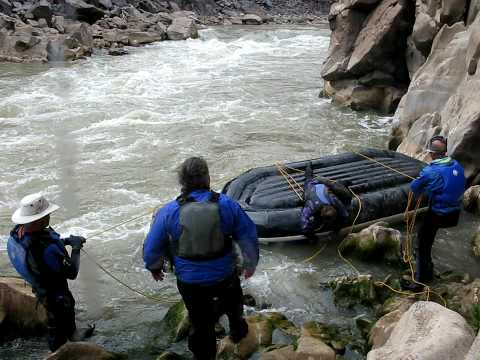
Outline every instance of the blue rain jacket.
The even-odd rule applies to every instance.
[[[242,252],[245,268],[254,271],[258,263],[259,255],[258,239],[255,225],[236,201],[221,193],[219,201],[221,228],[226,236],[232,236],[234,242],[238,244]],[[162,207],[155,215],[151,227],[144,244],[144,256],[145,267],[149,270],[160,270],[163,258],[168,258],[170,241],[178,241],[182,230],[179,222],[180,206],[175,199]],[[173,263],[176,275],[179,280],[186,283],[213,283],[224,279],[232,275],[235,269],[235,257],[233,250],[228,254],[217,259],[200,261],[195,261],[173,256]],[[207,190],[197,190],[190,193],[189,196],[200,202],[208,201],[211,196],[211,192]]]
[[[411,183],[411,190],[417,195],[425,192],[429,200],[429,205],[433,212],[442,215],[448,214],[460,210],[461,203],[466,183],[463,167],[455,160],[448,157],[433,161],[421,171],[420,176]]]

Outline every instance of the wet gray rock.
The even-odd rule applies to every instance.
[[[408,311],[402,315],[384,345],[373,350],[368,353],[367,360],[397,360],[409,358],[420,358],[426,360],[441,360],[464,359],[471,346],[474,338],[472,329],[460,315],[436,303],[420,301],[412,305]]]
[[[167,36],[169,40],[185,40],[189,38],[198,38],[198,33],[197,28],[193,19],[185,17],[175,17],[171,25],[167,29]]]

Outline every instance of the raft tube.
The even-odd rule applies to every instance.
[[[333,180],[348,181],[351,189],[361,199],[353,198],[346,226],[363,223],[403,213],[407,207],[410,178],[405,175],[415,178],[425,165],[423,162],[393,151],[374,149],[364,149],[357,152],[353,152],[327,156],[315,159],[284,164],[288,168],[304,171],[307,164],[311,162],[314,173]],[[289,185],[284,176],[280,174],[277,165],[269,166],[250,169],[225,185],[222,192],[237,201],[257,226],[258,236],[264,238],[300,235],[300,215],[303,205],[301,200]],[[287,171],[302,187],[305,179],[304,174],[291,170]],[[332,229],[325,228],[321,231],[327,231]],[[399,172],[386,167],[391,167]]]

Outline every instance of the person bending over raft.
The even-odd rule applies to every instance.
[[[415,280],[420,283],[425,284],[433,280],[433,265],[431,254],[433,243],[438,229],[452,227],[458,224],[462,199],[466,183],[463,167],[455,160],[447,156],[447,139],[441,136],[435,136],[429,140],[427,151],[431,154],[432,162],[421,171],[420,176],[411,183],[411,191],[416,195],[427,194],[429,202],[429,207],[423,221],[419,227],[417,235]],[[421,291],[423,286],[415,282],[404,287],[414,291]]]
[[[12,216],[12,221],[17,224],[11,232],[7,245],[8,254],[12,264],[25,281],[31,284],[39,303],[43,304],[47,312],[48,338],[48,344],[51,351],[55,351],[68,340],[75,341],[81,341],[93,334],[94,326],[81,330],[77,330],[75,320],[75,301],[69,289],[67,280],[75,280],[78,274],[80,263],[80,251],[86,239],[77,235],[62,239],[49,225],[50,215],[60,207],[48,202],[46,198],[39,194],[33,194],[23,198],[19,207]],[[66,249],[66,244],[72,247],[71,256]]]
[[[196,360],[213,360],[216,356],[216,346],[215,325],[219,316],[219,310],[227,315],[229,321],[231,338],[236,344],[248,334],[248,326],[243,316],[243,296],[236,268],[236,257],[234,253],[233,242],[238,244],[242,253],[246,279],[254,274],[259,258],[259,250],[256,226],[243,210],[238,203],[227,196],[210,190],[210,178],[208,166],[203,158],[194,157],[185,160],[178,172],[179,182],[182,187],[181,195],[160,209],[154,216],[153,222],[144,244],[144,256],[145,265],[156,281],[163,280],[164,276],[163,269],[165,258],[172,258],[177,280],[177,286],[186,306],[192,325],[192,330],[189,336],[188,345]]]
[[[332,230],[337,231],[342,228],[349,216],[348,210],[353,196],[346,186],[341,183],[319,176],[314,177],[310,162],[305,169],[304,198],[304,206],[302,210],[301,217],[302,233],[309,238],[314,238],[317,231],[324,227],[327,227]]]

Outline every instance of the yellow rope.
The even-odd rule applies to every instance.
[[[117,282],[133,292],[146,298],[159,303],[167,304],[171,304],[177,302],[171,299],[154,297],[146,293],[136,289],[132,287],[120,279],[95,260],[96,259],[85,250],[81,249],[82,251],[89,259],[91,261],[106,274]],[[127,220],[123,221],[119,223],[87,237],[87,240],[92,238],[97,237],[105,233],[116,229],[126,224],[134,221],[144,217],[148,215],[152,215],[158,207],[157,207],[152,210]],[[220,184],[218,183],[212,186],[217,186]]]
[[[80,250],[89,258],[90,262],[91,261],[106,274],[119,283],[128,289],[135,293],[153,301],[158,303],[167,304],[173,304],[178,301],[170,299],[163,297],[164,298],[156,297],[152,296],[146,293],[136,289],[132,287],[117,277],[109,271],[103,266],[99,263],[87,252],[83,249]]]
[[[302,190],[303,192],[303,187],[289,174],[284,165],[277,163],[276,165],[277,169],[287,182],[292,190],[293,190],[301,201],[303,201],[303,197],[301,194]]]
[[[389,169],[412,180],[415,180],[415,178],[407,174],[388,165],[384,164],[379,161],[360,153],[355,151],[351,151],[354,152],[356,154],[361,156],[384,167]]]

